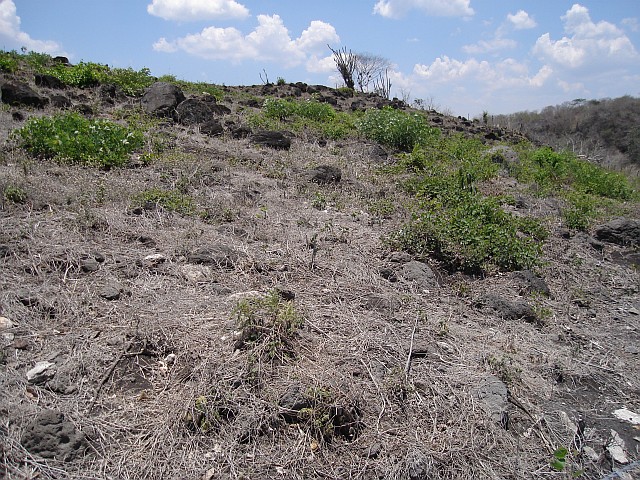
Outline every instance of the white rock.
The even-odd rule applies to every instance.
[[[612,429],[611,432],[611,438],[607,446],[607,449],[610,454],[612,459],[618,463],[623,464],[627,464],[629,461],[625,451],[625,444],[623,440],[620,436],[616,431]]]
[[[180,270],[183,277],[188,281],[192,283],[197,283],[207,281],[211,276],[211,267],[204,265],[192,265],[188,264],[181,267]]]
[[[57,369],[55,364],[47,361],[40,361],[30,370],[26,374],[28,382],[35,384],[43,383],[52,378],[55,374]]]
[[[154,254],[146,256],[143,260],[142,264],[146,267],[154,267],[159,265],[165,262],[167,259],[165,255],[158,253],[159,254]]]
[[[0,317],[0,332],[6,330],[13,328],[14,326],[13,322],[9,319],[5,317]]]
[[[634,425],[640,425],[640,414],[638,414],[625,408],[620,409],[616,410],[612,414],[618,418],[618,419],[632,423]]]

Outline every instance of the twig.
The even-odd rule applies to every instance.
[[[113,372],[118,363],[129,354],[128,350],[133,346],[133,340],[127,343],[124,349],[110,365],[107,370],[103,375],[97,385],[93,398],[90,403],[87,411],[90,412],[95,404],[104,385]]]
[[[407,357],[407,358],[405,366],[405,379],[408,380],[408,375],[410,370],[411,364],[411,360],[413,352],[414,339],[417,326],[418,322],[419,315],[416,315],[410,341],[409,351]]]

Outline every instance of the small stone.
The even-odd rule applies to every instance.
[[[55,375],[56,371],[56,364],[46,361],[40,361],[30,370],[26,374],[28,382],[34,384],[40,384],[44,383],[49,380]]]
[[[109,284],[104,286],[99,290],[98,295],[102,298],[106,300],[112,301],[117,300],[120,298],[122,291],[122,287],[118,284],[112,283],[114,284]]]
[[[5,317],[0,317],[0,332],[13,328],[14,326],[13,322],[9,319]]]
[[[40,299],[34,294],[25,289],[22,289],[16,292],[16,296],[19,302],[23,305],[27,307],[34,307],[40,304]]]
[[[18,339],[14,340],[12,345],[15,349],[19,350],[23,350],[27,349],[29,345],[29,341],[27,339],[21,338],[23,339]]]
[[[99,262],[94,258],[88,258],[81,260],[80,265],[81,270],[86,273],[90,273],[95,272],[99,270]]]
[[[195,284],[207,281],[211,276],[211,267],[204,265],[196,265],[188,264],[180,267],[180,271],[183,277],[188,281]]]
[[[624,347],[625,354],[626,353],[636,355],[640,353],[640,348],[634,345],[628,345]]]
[[[143,266],[149,268],[153,268],[158,266],[164,263],[168,259],[163,254],[157,253],[159,254],[152,254],[145,257],[142,262]]]
[[[611,431],[611,436],[606,448],[610,455],[612,459],[618,463],[623,464],[629,463],[629,459],[625,451],[625,445],[624,441],[616,431],[612,429]]]
[[[628,312],[631,314],[636,315],[640,315],[640,311],[634,307],[633,307],[628,310]]]

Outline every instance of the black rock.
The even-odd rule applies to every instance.
[[[191,99],[187,99],[180,103],[176,108],[177,121],[184,125],[189,125],[200,124],[208,122],[214,114],[211,108],[211,103],[192,98]]]
[[[209,247],[205,247],[195,250],[187,256],[187,262],[195,264],[211,265],[223,269],[233,269],[240,258],[243,254],[223,244],[219,244]]]
[[[337,183],[341,181],[342,174],[341,170],[337,167],[329,165],[321,165],[309,171],[309,180],[313,182],[322,184]]]
[[[76,429],[73,423],[65,421],[63,413],[51,410],[44,410],[26,427],[21,439],[22,446],[31,453],[47,459],[55,459],[61,461],[71,461],[84,454],[88,447],[88,443],[84,434]]]
[[[38,108],[42,108],[49,103],[48,98],[42,96],[37,93],[27,84],[19,82],[9,82],[4,84],[0,88],[2,102],[14,106],[30,106]]]
[[[291,141],[283,132],[262,130],[254,133],[250,136],[251,143],[275,149],[289,150],[291,146]]]
[[[550,290],[545,280],[529,270],[524,270],[522,271],[514,272],[513,277],[520,285],[521,293],[534,294],[540,294],[549,297],[550,295]]]
[[[218,136],[223,134],[224,130],[222,124],[217,120],[209,120],[200,126],[200,132],[206,135],[211,136]]]
[[[149,114],[164,117],[170,117],[174,115],[176,107],[185,100],[185,96],[180,88],[172,83],[164,82],[156,82],[147,89],[141,100],[141,104],[145,112]]]
[[[295,423],[298,419],[299,412],[304,409],[311,408],[311,401],[301,392],[301,388],[297,385],[292,385],[279,400],[278,405],[280,408],[280,415],[289,423]]]
[[[531,306],[525,302],[517,300],[511,301],[494,294],[487,294],[475,301],[475,306],[498,315],[506,320],[524,320],[527,322],[539,324],[540,320]]]
[[[45,74],[35,74],[35,85],[53,89],[63,89],[66,87],[64,83],[56,77],[51,75]]]
[[[617,218],[606,224],[596,227],[594,234],[594,236],[597,240],[622,245],[629,245],[640,246],[640,221],[635,219],[621,218]]]

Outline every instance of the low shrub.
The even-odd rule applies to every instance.
[[[408,113],[388,107],[381,109],[368,109],[357,124],[357,128],[362,135],[381,144],[407,152],[419,145],[428,143],[439,136],[439,130],[429,126],[427,120],[423,115],[416,113]]]
[[[160,207],[166,210],[186,215],[190,215],[196,213],[196,207],[192,198],[188,195],[176,189],[167,190],[159,188],[152,188],[143,191],[133,197],[131,203],[133,207],[141,207],[147,209],[153,209]]]
[[[98,166],[105,168],[123,166],[127,161],[131,152],[142,147],[144,142],[144,137],[141,131],[105,120],[90,120],[76,113],[66,113],[50,117],[30,118],[23,127],[13,132],[20,146],[36,157],[53,158],[64,163]]]
[[[90,62],[81,62],[76,65],[71,66],[63,64],[57,64],[45,70],[44,73],[51,75],[57,78],[66,85],[82,88],[98,85],[107,75],[109,70],[108,66]]]

